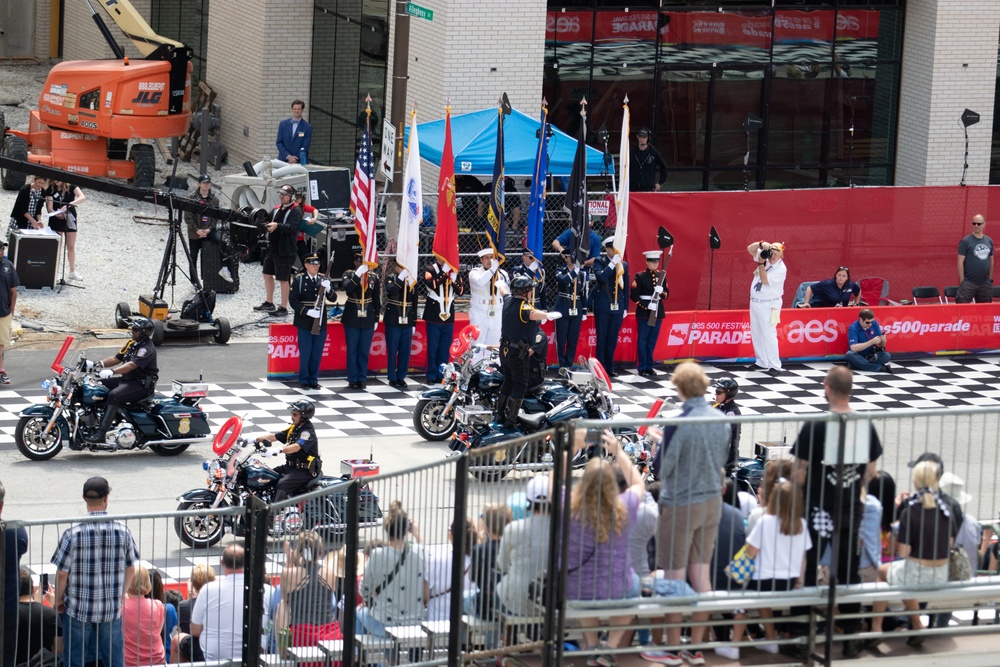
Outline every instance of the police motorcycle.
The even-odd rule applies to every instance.
[[[449,447],[455,452],[475,451],[547,429],[559,422],[578,419],[610,419],[621,410],[611,396],[612,386],[606,371],[597,359],[580,360],[585,370],[561,369],[562,383],[547,383],[534,393],[525,395],[515,429],[493,422],[492,414],[484,411],[459,408],[457,413],[460,424]],[[471,474],[480,480],[490,481],[502,478],[514,469],[531,470],[546,470],[551,467],[553,451],[551,443],[541,445],[526,443],[514,449],[499,449],[494,452],[492,461],[475,461],[469,467]],[[574,467],[584,466],[594,452],[605,450],[595,443],[577,454],[573,462]],[[614,435],[624,442],[632,443],[638,440],[637,432],[629,428],[613,428]]]
[[[430,441],[442,441],[448,439],[455,431],[459,424],[457,416],[458,409],[478,408],[492,413],[503,381],[499,366],[499,357],[495,355],[472,362],[484,348],[472,342],[479,337],[480,332],[477,326],[468,325],[459,334],[450,349],[452,361],[442,365],[442,385],[422,392],[413,414],[413,426],[423,439]]]
[[[212,448],[217,458],[203,462],[202,467],[207,473],[206,487],[189,490],[179,497],[177,510],[208,510],[230,507],[245,507],[251,494],[270,504],[274,498],[281,475],[266,464],[263,458],[279,455],[278,450],[268,452],[271,443],[242,437],[244,422],[242,418],[234,416],[226,421],[214,439]],[[269,529],[270,536],[274,538],[293,536],[305,531],[315,531],[334,544],[343,543],[346,534],[348,493],[346,486],[340,490],[287,507],[276,515]],[[216,545],[227,532],[239,536],[246,534],[242,515],[203,515],[176,516],[174,524],[175,531],[183,544],[197,548],[206,548]],[[360,489],[359,515],[361,528],[381,526],[382,514],[377,498],[366,483]],[[318,476],[309,483],[303,493],[340,484],[348,477]]]
[[[73,451],[87,450],[92,452],[148,449],[161,456],[175,456],[186,450],[191,444],[211,443],[211,430],[205,414],[197,404],[208,394],[208,384],[203,382],[172,381],[172,395],[155,394],[139,402],[122,406],[104,444],[87,442],[88,436],[100,427],[109,390],[99,379],[101,363],[88,361],[84,351],[80,352],[75,364],[63,367],[62,362],[75,339],[68,335],[51,367],[58,375],[42,382],[46,395],[45,402],[27,407],[20,412],[15,434],[15,441],[19,451],[30,460],[42,461],[54,458],[66,444]]]

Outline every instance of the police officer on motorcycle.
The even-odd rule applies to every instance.
[[[106,400],[105,411],[98,429],[92,432],[86,440],[91,443],[100,444],[105,442],[107,433],[121,406],[143,400],[153,394],[158,376],[158,369],[156,361],[156,350],[150,337],[154,329],[153,323],[148,317],[138,316],[131,320],[131,338],[116,355],[97,362],[88,362],[88,370],[100,368],[99,376],[102,383],[110,390]]]
[[[284,445],[272,455],[285,454],[286,464],[273,468],[282,475],[278,483],[274,501],[279,501],[302,492],[308,484],[322,473],[322,462],[319,455],[317,435],[311,421],[315,413],[315,406],[311,401],[303,399],[292,403],[289,407],[293,423],[288,429],[274,433],[257,436],[256,442],[279,442]]]
[[[533,308],[531,295],[535,285],[534,280],[526,276],[518,276],[512,280],[510,286],[512,297],[503,302],[500,345],[501,353],[501,369],[504,379],[497,402],[496,423],[502,420],[505,427],[514,428],[529,381],[530,362],[539,329],[538,321],[559,319],[561,313],[544,311]]]

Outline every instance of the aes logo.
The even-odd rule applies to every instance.
[[[831,343],[837,340],[839,333],[837,320],[829,319],[825,321],[811,320],[804,322],[793,321],[789,324],[786,331],[786,337],[789,343],[801,343],[805,342],[814,343]]]

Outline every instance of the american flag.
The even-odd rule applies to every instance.
[[[366,116],[366,124],[363,132],[361,146],[357,160],[354,180],[351,192],[350,208],[355,217],[355,225],[362,248],[362,258],[371,269],[378,265],[376,235],[376,186],[374,176],[374,164],[370,128],[370,111]]]

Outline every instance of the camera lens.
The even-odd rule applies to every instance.
[[[760,257],[763,259],[770,259],[772,255],[772,251],[769,249],[765,249],[767,250],[762,250],[760,253]]]

